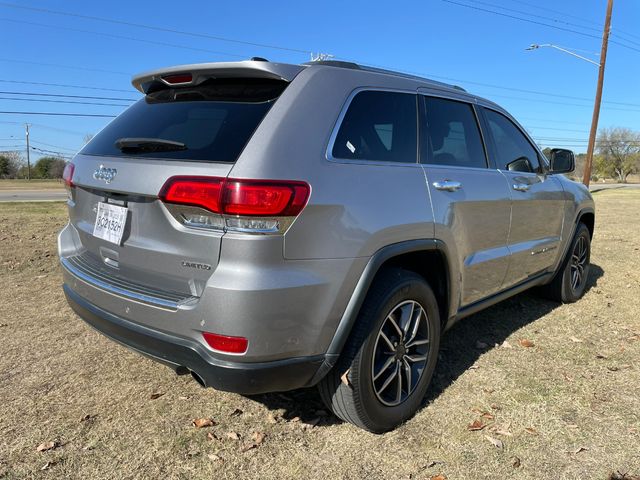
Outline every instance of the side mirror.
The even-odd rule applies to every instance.
[[[563,173],[568,173],[574,171],[575,167],[575,158],[574,154],[571,150],[563,149],[552,149],[550,153],[550,173],[556,174]]]

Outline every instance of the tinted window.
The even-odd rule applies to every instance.
[[[339,130],[333,147],[332,154],[334,158],[416,163],[417,142],[417,112],[415,95],[399,93],[376,91],[365,91],[357,94],[353,99],[347,111]]]
[[[235,80],[209,81],[197,87],[169,88],[149,93],[119,116],[99,133],[83,148],[82,153],[92,155],[108,155],[222,162],[235,162],[253,133],[287,83],[261,80]],[[165,151],[154,150],[122,151],[114,144],[120,138],[144,138],[168,140],[185,144],[186,149]]]
[[[485,109],[484,111],[495,146],[496,150],[496,162],[499,169],[522,172],[535,172],[539,170],[538,154],[537,151],[513,122],[503,115],[491,110]]]
[[[429,97],[424,97],[426,117],[422,132],[423,145],[421,162],[425,163],[450,166],[486,168],[486,158],[476,118],[471,105],[455,101]]]

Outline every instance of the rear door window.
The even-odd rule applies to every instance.
[[[460,167],[483,168],[487,167],[485,152],[475,114],[471,105],[463,102],[433,97],[423,97],[425,108],[425,120],[422,124],[421,133],[423,148],[421,148],[421,162],[429,164]]]
[[[406,163],[417,163],[417,116],[416,95],[403,93],[380,91],[363,91],[355,95],[345,115],[336,137],[332,151],[333,158]]]
[[[513,122],[503,115],[493,110],[484,109],[484,113],[496,150],[495,155],[498,168],[502,170],[521,172],[536,172],[540,171],[540,165],[537,151],[521,131]]]
[[[218,162],[235,162],[255,130],[286,86],[286,82],[252,79],[210,80],[196,87],[168,88],[149,93],[119,116],[92,139],[80,152],[89,155],[125,156],[159,158],[171,160],[188,160]],[[116,144],[117,140],[126,139],[164,140],[185,145],[179,149],[169,148],[165,145],[135,149],[129,148],[121,150]]]

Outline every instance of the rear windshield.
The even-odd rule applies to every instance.
[[[167,88],[149,93],[121,114],[99,133],[80,152],[89,155],[98,155],[220,162],[235,162],[255,130],[286,86],[287,82],[261,79],[210,80],[196,87]],[[115,143],[122,139],[152,139],[176,142],[185,145],[180,149],[160,149],[156,148],[120,149]]]

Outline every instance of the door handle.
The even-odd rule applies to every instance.
[[[458,190],[462,188],[462,184],[460,182],[448,180],[444,180],[440,182],[433,182],[433,186],[438,190],[453,192]]]
[[[530,185],[522,183],[516,183],[512,185],[512,188],[517,191],[525,192],[529,190],[530,189]]]

